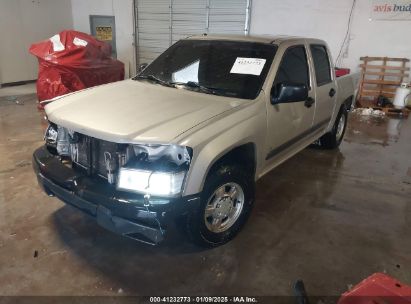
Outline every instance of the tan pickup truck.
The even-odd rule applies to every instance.
[[[33,165],[39,182],[46,193],[78,208],[95,218],[100,225],[119,234],[150,244],[157,244],[178,227],[184,227],[193,241],[206,246],[218,246],[232,239],[245,223],[254,201],[255,182],[273,168],[314,142],[328,149],[338,148],[343,138],[354,93],[351,75],[336,79],[329,50],[322,40],[289,37],[217,36],[203,35],[178,41],[132,79],[88,89],[58,98],[46,106],[46,113],[50,124],[45,135],[45,145],[34,152]]]

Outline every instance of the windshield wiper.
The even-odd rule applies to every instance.
[[[137,75],[137,76],[133,78],[133,80],[142,79],[144,79],[149,80],[162,85],[169,87],[174,87],[174,85],[155,76],[150,74],[151,75]]]
[[[212,94],[223,95],[227,92],[225,89],[217,88],[210,87],[201,85],[197,82],[191,81],[187,81],[189,82],[175,82],[169,83],[175,86],[180,85],[178,86],[183,86],[187,88],[193,88],[205,93]]]

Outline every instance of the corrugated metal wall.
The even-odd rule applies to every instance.
[[[177,41],[190,35],[207,33],[232,34],[248,34],[249,28],[248,28],[251,4],[251,0],[135,0],[135,8],[136,40],[137,62],[138,64],[150,62],[171,45]]]

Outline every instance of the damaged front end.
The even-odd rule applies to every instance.
[[[186,216],[190,209],[195,207],[200,201],[198,195],[182,196],[185,180],[193,155],[192,148],[170,144],[125,144],[109,142],[75,132],[63,127],[50,123],[44,137],[46,144],[35,151],[33,155],[33,166],[40,184],[47,194],[58,197],[63,201],[76,207],[95,218],[98,224],[111,231],[136,240],[151,244],[157,244],[163,241],[166,231],[174,230],[182,217]]]
[[[190,165],[193,151],[188,147],[171,144],[121,144],[104,141],[72,131],[60,126],[50,123],[45,135],[46,146],[50,152],[61,157],[63,162],[92,176],[97,176],[107,179],[108,184],[115,185],[118,190],[139,193],[149,196],[175,197],[181,195],[186,175]]]

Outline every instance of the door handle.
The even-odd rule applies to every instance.
[[[315,103],[315,99],[311,98],[313,97],[308,97],[306,101],[304,103],[305,107],[309,108]]]
[[[329,96],[332,97],[336,94],[336,90],[334,88],[330,88],[332,89],[329,91]]]

